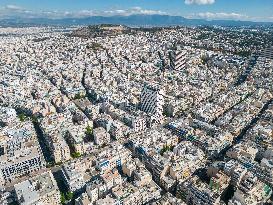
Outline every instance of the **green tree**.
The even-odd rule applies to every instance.
[[[77,93],[74,98],[76,100],[77,99],[81,99],[85,97],[85,96],[80,93]]]
[[[207,64],[209,60],[209,57],[205,55],[202,55],[201,57],[201,61],[203,65]]]
[[[65,194],[61,192],[61,199],[60,197],[61,204],[65,204],[66,200]]]
[[[168,151],[172,151],[173,149],[173,147],[172,146],[164,145],[162,149],[160,151],[161,156],[162,155],[166,152]]]
[[[46,167],[49,168],[54,166],[56,164],[53,162],[47,162]]]
[[[69,202],[73,197],[74,196],[73,192],[67,192],[66,194],[66,198]]]
[[[18,116],[21,122],[23,122],[28,118],[23,114],[19,114]]]
[[[82,155],[78,152],[75,152],[71,154],[72,158],[78,158]]]
[[[93,134],[93,130],[91,126],[89,124],[86,128],[86,134],[90,136]]]
[[[54,164],[57,165],[59,166],[62,165],[62,162],[58,162]]]
[[[36,116],[32,116],[31,119],[33,123],[37,123],[38,122],[38,118]]]

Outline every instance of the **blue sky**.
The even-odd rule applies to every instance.
[[[15,17],[47,17],[52,18],[75,17],[84,17],[98,15],[108,16],[115,15],[146,14],[162,14],[177,15],[192,18],[217,19],[231,19],[240,20],[263,21],[269,21],[273,22],[273,0],[41,0],[0,0],[0,18]]]

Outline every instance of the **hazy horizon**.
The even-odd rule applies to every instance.
[[[235,20],[261,22],[273,22],[273,4],[271,0],[263,0],[263,3],[259,0],[239,0],[172,0],[171,2],[166,0],[130,0],[113,0],[109,2],[94,0],[80,0],[76,1],[72,0],[60,0],[56,1],[50,0],[39,2],[39,4],[33,0],[2,0],[0,3],[0,19],[13,18],[48,18],[52,19],[73,18],[82,18],[94,16],[128,16],[137,14],[150,15],[157,14],[162,15],[179,16],[192,19],[221,20]]]

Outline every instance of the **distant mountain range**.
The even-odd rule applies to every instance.
[[[105,24],[117,24],[131,26],[139,27],[143,26],[147,27],[160,26],[273,26],[273,22],[256,22],[246,21],[224,20],[210,20],[212,21],[201,19],[188,19],[180,16],[158,15],[131,15],[129,16],[110,16],[112,17],[95,16],[84,18],[66,18],[60,19],[38,18],[16,18],[4,19],[0,20],[0,26],[4,27],[11,26],[39,26],[43,25],[54,26],[67,26],[78,25],[82,26],[86,25]]]

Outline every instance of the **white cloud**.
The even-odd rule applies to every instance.
[[[263,22],[273,22],[273,17],[263,16],[265,17],[257,16],[249,16],[245,14],[235,13],[236,12],[231,13],[221,12],[202,12],[200,13],[194,13],[187,16],[186,17],[190,19],[197,19],[216,20],[240,20],[244,21]]]
[[[188,5],[192,4],[205,5],[210,4],[214,4],[215,2],[215,0],[185,0],[185,4],[189,4]]]
[[[158,14],[162,15],[167,14],[167,13],[157,10],[151,10],[143,9],[140,7],[131,7],[133,8],[125,9],[118,9],[101,11],[89,10],[83,10],[75,12],[70,12],[70,16],[78,18],[82,17],[97,16],[117,16],[115,15],[124,16],[128,16],[138,14],[149,15]],[[59,12],[59,15],[62,16],[61,12]]]
[[[19,6],[15,5],[7,5],[6,4],[5,9],[9,10],[13,10],[18,11],[19,10],[23,10],[23,8]]]
[[[151,10],[143,9],[140,7],[133,7],[128,9],[122,10],[118,10],[120,9],[107,11],[100,13],[103,15],[120,15],[127,16],[137,14],[151,15],[158,14],[162,15],[167,13],[159,10]]]
[[[58,18],[63,18],[68,17],[79,18],[93,16],[116,16],[114,15],[127,16],[137,14],[142,14],[149,15],[158,14],[162,15],[167,13],[164,12],[159,10],[152,10],[144,9],[140,7],[134,7],[126,9],[117,9],[102,11],[90,10],[84,9],[86,10],[74,11],[63,11],[53,10],[45,11],[39,10],[41,11],[26,10],[21,7],[14,5],[7,5],[7,6],[0,8],[0,18],[13,17],[22,17],[26,18],[31,17],[31,18],[36,17]]]
[[[192,15],[191,18],[199,18],[211,20],[212,19],[216,19],[216,20],[218,19],[229,20],[227,19],[232,20],[245,20],[249,18],[247,15],[236,13],[228,13],[222,12],[214,13],[210,12],[206,12],[204,13],[200,13]]]
[[[9,5],[5,5],[7,6],[0,7],[0,18],[18,17],[23,17],[27,16],[32,17],[33,11],[29,10],[26,10],[25,8],[15,5],[11,5],[11,4]]]

